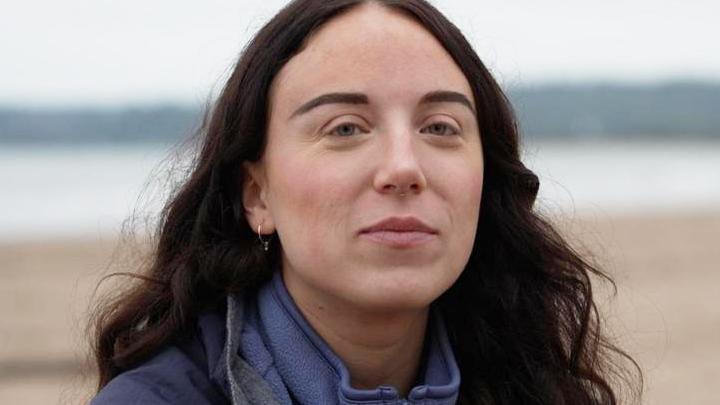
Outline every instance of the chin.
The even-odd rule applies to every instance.
[[[365,285],[361,291],[356,291],[350,298],[365,310],[382,312],[393,311],[400,311],[417,310],[426,308],[448,289],[453,284],[439,280],[428,280],[424,282],[420,281],[417,276],[412,279],[406,279],[399,282],[391,280],[380,280],[376,279],[369,285]],[[447,284],[447,288],[443,287]]]

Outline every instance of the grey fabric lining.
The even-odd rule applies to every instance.
[[[227,301],[226,338],[224,352],[227,369],[227,375],[231,393],[231,401],[233,405],[280,405],[270,386],[251,366],[241,359],[238,353],[238,345],[243,323],[243,308],[241,296],[228,295]]]

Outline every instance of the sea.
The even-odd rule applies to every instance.
[[[171,189],[182,181],[191,161],[190,154],[178,155],[178,148],[152,143],[139,143],[124,145],[14,145],[0,144],[0,242],[7,242],[74,237],[112,237],[129,228],[141,226],[150,229]],[[523,161],[540,176],[541,185],[536,208],[551,215],[576,216],[637,215],[720,210],[720,141],[672,141],[661,142],[595,141],[591,142],[537,141],[523,146]]]

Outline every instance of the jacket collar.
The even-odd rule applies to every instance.
[[[460,376],[441,316],[435,309],[431,311],[430,337],[424,371],[417,386],[413,387],[406,398],[399,398],[396,388],[382,386],[375,389],[363,390],[350,387],[350,373],[340,359],[309,324],[297,307],[284,285],[280,271],[276,271],[272,280],[258,290],[256,297],[231,296],[228,301],[227,322],[227,338],[225,348],[225,362],[233,404],[280,403],[363,405],[361,404],[409,404],[450,405],[456,402],[459,390]]]

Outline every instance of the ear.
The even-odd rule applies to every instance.
[[[245,216],[248,223],[254,232],[258,232],[258,227],[262,226],[262,235],[270,234],[275,231],[275,227],[267,202],[267,180],[262,162],[243,162],[243,175],[242,200]]]

